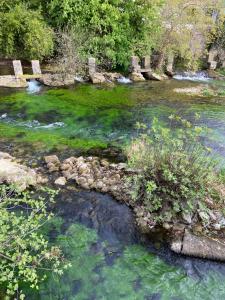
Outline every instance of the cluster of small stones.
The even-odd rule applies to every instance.
[[[68,180],[74,180],[78,185],[84,189],[91,190],[95,190],[104,193],[108,193],[120,201],[130,202],[130,190],[126,179],[128,175],[136,172],[137,171],[128,168],[127,164],[123,163],[114,164],[105,159],[101,159],[97,157],[71,157],[65,160],[61,163],[57,156],[54,155],[45,157],[45,161],[50,172],[54,172],[59,171],[62,173],[62,177],[59,177],[54,184],[65,185]]]

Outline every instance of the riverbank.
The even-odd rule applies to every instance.
[[[132,199],[131,195],[132,191],[132,184],[128,183],[128,179],[142,171],[128,168],[127,163],[111,163],[107,160],[96,157],[71,157],[61,162],[56,155],[48,156],[44,158],[48,170],[47,174],[44,168],[31,169],[20,164],[10,154],[1,152],[0,157],[1,170],[0,171],[0,183],[15,184],[20,190],[24,190],[31,186],[35,186],[42,184],[54,184],[56,188],[65,186],[69,183],[82,188],[89,191],[93,190],[102,193],[111,195],[118,201],[131,207],[135,214],[136,220],[138,226],[144,234],[153,234],[163,230],[165,241],[169,242],[172,251],[186,255],[203,258],[225,261],[225,240],[223,230],[225,227],[225,219],[221,213],[215,209],[211,214],[209,222],[211,227],[207,227],[211,236],[206,236],[200,223],[200,218],[204,218],[203,213],[195,212],[200,217],[192,219],[191,216],[184,215],[179,219],[174,219],[172,223],[164,223],[161,229],[152,222],[151,214],[145,211],[145,208],[137,205]],[[212,209],[213,203],[209,203]]]
[[[131,198],[132,186],[128,182],[128,178],[132,178],[132,176],[141,172],[141,170],[130,169],[125,163],[111,163],[106,159],[101,159],[97,157],[71,157],[61,162],[56,155],[44,157],[48,172],[42,167],[37,168],[37,171],[23,166],[15,161],[15,158],[6,153],[1,153],[1,163],[0,182],[5,183],[18,185],[23,190],[30,186],[35,186],[38,184],[50,184],[57,188],[69,185],[73,185],[89,191],[93,190],[105,194],[110,194],[118,201],[131,207],[135,214],[137,225],[144,234],[156,235],[160,231],[164,231],[164,240],[169,243],[172,251],[186,255],[190,255],[196,257],[225,261],[225,241],[224,237],[225,219],[221,213],[215,209],[211,212],[208,229],[209,237],[205,234],[204,230],[201,226],[200,218],[205,218],[201,212],[196,211],[194,219],[187,215],[183,215],[178,219],[173,219],[173,222],[162,224],[162,228],[155,226],[149,213],[145,211],[145,208],[137,205]],[[209,203],[212,209],[213,203]]]

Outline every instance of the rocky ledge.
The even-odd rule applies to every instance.
[[[131,193],[132,187],[127,178],[142,171],[131,169],[124,163],[114,164],[105,159],[101,159],[97,157],[71,157],[61,162],[56,155],[44,157],[47,165],[49,172],[55,172],[58,177],[55,181],[55,185],[66,185],[67,181],[72,181],[84,189],[93,190],[104,193],[108,193],[118,200],[127,203],[133,210],[136,216],[137,224],[144,233],[148,233],[157,231],[155,224],[152,220],[151,214],[147,211],[145,207],[140,206],[132,200]],[[225,218],[221,212],[214,209],[209,215],[199,210],[193,215],[184,214],[175,218],[169,223],[164,223],[162,226],[166,232],[166,236],[170,242],[171,249],[175,252],[187,255],[204,258],[221,260],[225,261]],[[209,198],[207,205],[212,205]],[[204,235],[207,230],[210,236]],[[201,225],[204,220],[205,228]]]
[[[95,190],[104,193],[108,193],[118,200],[123,201],[130,202],[130,195],[126,180],[127,176],[137,171],[129,169],[126,164],[122,163],[115,164],[111,163],[105,159],[101,159],[97,157],[71,157],[65,160],[61,163],[57,156],[54,155],[45,157],[45,161],[50,172],[60,171],[62,176],[59,177],[54,183],[60,185],[65,185],[68,180],[74,180],[76,183],[78,185],[84,189],[91,190]]]
[[[15,158],[8,154],[9,153],[0,152],[0,184],[5,183],[5,184],[14,185],[21,191],[23,191],[27,188],[31,186],[37,186],[38,184],[42,184],[47,182],[47,179],[43,178],[37,171],[21,164],[17,161],[16,162]]]

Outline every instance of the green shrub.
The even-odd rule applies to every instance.
[[[42,59],[47,56],[51,55],[53,50],[53,33],[49,26],[44,21],[40,11],[38,9],[37,11],[29,10],[26,5],[22,4],[18,4],[13,7],[5,12],[0,10],[0,56],[8,58],[38,59]]]
[[[130,166],[141,169],[140,174],[128,179],[132,185],[132,197],[136,206],[141,206],[150,214],[152,219],[155,224],[159,224],[163,222],[169,222],[185,214],[194,214],[198,209],[206,213],[209,209],[206,204],[206,199],[212,199],[215,206],[220,207],[222,200],[222,195],[224,188],[219,176],[218,165],[218,160],[213,159],[209,148],[203,146],[201,142],[202,136],[206,133],[206,129],[195,126],[188,121],[177,116],[170,116],[171,129],[161,125],[157,119],[154,119],[150,130],[147,130],[145,126],[138,124],[139,129],[143,130],[138,138],[134,140],[128,148],[127,153]],[[176,130],[173,128],[174,126],[179,128]]]
[[[22,193],[18,193],[14,189],[1,185],[0,188],[0,248],[0,282],[1,290],[6,292],[6,299],[10,299],[14,296],[18,299],[24,299],[25,296],[20,285],[27,285],[32,288],[38,289],[39,283],[46,278],[46,272],[50,271],[59,274],[63,273],[62,269],[68,265],[63,264],[63,257],[60,248],[56,247],[49,247],[48,242],[40,232],[40,229],[51,219],[52,214],[47,212],[47,206],[45,198],[40,196],[35,199],[31,194],[26,192]],[[50,201],[53,201],[54,191],[46,191]]]

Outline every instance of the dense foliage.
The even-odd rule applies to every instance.
[[[154,119],[151,128],[147,133],[143,133],[138,139],[134,140],[128,150],[129,162],[131,166],[142,170],[141,174],[131,179],[133,186],[132,196],[137,205],[142,206],[151,214],[153,223],[160,224],[164,222],[169,222],[183,214],[188,214],[192,215],[199,210],[205,212],[206,216],[209,209],[206,204],[207,201],[211,201],[213,206],[219,207],[223,202],[223,194],[224,186],[220,179],[217,169],[217,162],[210,154],[210,150],[201,144],[201,139],[205,129],[193,125],[188,121],[177,116],[170,116],[171,125],[181,126],[175,134],[173,129],[161,125],[157,119]],[[139,128],[144,128],[141,124]]]
[[[43,19],[39,10],[35,11],[27,9],[26,5],[22,4],[19,4],[14,6],[10,9],[6,11],[0,11],[0,56],[5,57],[13,58],[34,59],[42,59],[47,56],[51,55],[53,48],[53,34],[51,29],[47,25]]]
[[[200,58],[206,54],[209,45],[214,41],[218,44],[223,45],[224,33],[220,29],[224,21],[224,0],[191,1],[185,0],[96,0],[32,0],[28,1],[22,0],[0,0],[0,53],[1,57],[18,58],[37,58],[41,59],[48,58],[52,55],[57,59],[58,45],[58,40],[54,37],[53,33],[69,31],[71,40],[77,39],[77,33],[81,33],[85,39],[78,51],[82,58],[94,55],[104,67],[113,68],[127,68],[129,64],[131,55],[148,55],[154,50],[159,56],[157,68],[162,69],[171,55],[182,58],[188,67],[196,67]],[[82,36],[78,42],[83,41]]]
[[[121,66],[128,66],[130,57],[132,53],[143,54],[149,53],[151,49],[155,44],[154,37],[159,28],[158,18],[160,5],[160,0],[149,1],[144,0],[132,1],[116,0],[112,1],[88,0],[71,0],[67,1],[55,0],[50,3],[49,8],[52,22],[54,26],[64,27],[65,26],[77,26],[87,30],[90,34],[89,43],[85,49],[85,52],[96,57],[101,61],[105,60],[112,66],[120,65]]]
[[[32,288],[38,289],[39,284],[46,276],[46,271],[51,271],[61,275],[62,269],[67,266],[62,264],[62,255],[61,250],[57,247],[49,247],[48,242],[40,232],[41,227],[52,218],[52,214],[47,212],[47,204],[45,198],[41,197],[36,198],[27,192],[21,193],[16,192],[13,188],[9,188],[1,184],[0,189],[0,214],[1,216],[0,223],[0,282],[1,290],[4,290],[9,297],[15,295],[17,299],[24,299],[25,295],[20,287],[25,284]],[[51,202],[55,193],[52,191],[47,191]]]

